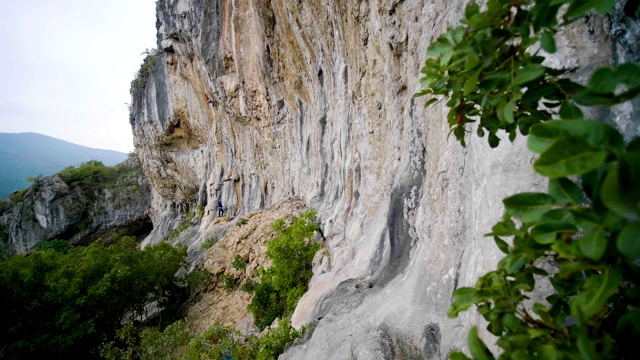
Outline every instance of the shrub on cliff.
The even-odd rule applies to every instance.
[[[150,73],[154,70],[156,58],[161,51],[158,49],[147,49],[140,55],[146,55],[134,79],[131,84],[132,89],[141,89],[145,86]]]
[[[16,255],[0,263],[0,308],[4,309],[0,314],[0,359],[48,358],[88,358],[97,356],[98,347],[104,342],[114,338],[115,332],[125,319],[139,319],[147,314],[149,303],[156,301],[159,309],[168,308],[176,301],[181,301],[182,285],[176,277],[176,272],[185,265],[186,249],[177,249],[164,242],[141,250],[131,236],[116,240],[110,247],[97,242],[85,248],[71,248],[66,254],[50,250],[36,251],[27,256]]]
[[[70,166],[62,170],[58,174],[62,180],[66,182],[70,186],[79,186],[86,190],[96,189],[107,180],[110,179],[113,172],[113,168],[105,166],[102,162],[95,160],[91,160],[83,163],[78,167]]]
[[[78,167],[70,166],[59,172],[57,175],[71,187],[79,187],[89,196],[102,189],[108,188],[114,191],[140,191],[138,180],[143,174],[139,160],[134,158],[122,163],[111,167],[105,165],[101,162],[96,160],[92,160],[82,163]]]
[[[293,313],[298,301],[307,290],[309,281],[312,275],[312,259],[321,246],[313,240],[314,232],[318,229],[315,223],[317,213],[313,210],[294,218],[290,225],[286,226],[284,219],[277,220],[273,226],[274,230],[279,233],[278,237],[268,242],[266,254],[272,264],[268,269],[261,271],[259,282],[242,288],[251,291],[254,295],[248,309],[253,314],[255,325],[262,329],[271,324],[275,318],[289,315]]]

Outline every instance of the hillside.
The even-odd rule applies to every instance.
[[[40,134],[34,133],[0,133],[0,174],[0,198],[5,198],[13,191],[25,188],[29,185],[27,178],[39,175],[51,175],[69,166],[74,166],[89,160],[98,160],[109,166],[117,164],[127,159],[127,154],[115,151],[90,148]]]

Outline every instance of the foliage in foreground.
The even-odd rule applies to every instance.
[[[449,97],[449,123],[457,139],[464,145],[465,126],[479,119],[477,134],[482,137],[488,130],[490,146],[498,146],[497,130],[505,130],[513,141],[516,129],[528,136],[528,148],[540,156],[532,167],[539,174],[550,179],[547,193],[519,193],[503,200],[506,210],[503,220],[495,225],[489,235],[505,255],[496,269],[479,278],[475,286],[456,289],[448,315],[453,317],[475,305],[478,311],[488,322],[487,330],[498,337],[497,344],[503,351],[499,358],[592,359],[637,358],[640,354],[633,341],[640,337],[640,274],[640,137],[626,144],[617,130],[600,122],[584,120],[582,112],[574,103],[587,106],[601,105],[609,106],[629,100],[640,93],[640,67],[632,63],[596,70],[585,87],[562,77],[569,69],[551,69],[542,65],[544,57],[528,51],[535,43],[550,54],[554,52],[558,13],[565,8],[562,18],[566,22],[574,21],[593,9],[603,14],[611,9],[616,1],[542,0],[489,0],[485,12],[473,2],[467,6],[462,26],[448,30],[429,49],[422,82],[425,89],[416,95],[434,94]],[[468,346],[473,359],[494,359],[493,355],[479,337],[475,326],[469,334]],[[545,303],[523,304],[542,279],[549,280],[554,290]],[[451,359],[467,359],[462,352],[452,352]],[[541,268],[545,265],[555,269],[550,273]],[[512,238],[511,245],[502,238]]]
[[[272,264],[269,268],[260,272],[259,284],[250,281],[242,288],[254,294],[248,309],[253,314],[255,325],[262,329],[271,324],[275,319],[290,316],[294,311],[298,301],[308,289],[308,283],[312,276],[312,259],[321,246],[313,240],[314,233],[318,228],[315,223],[316,217],[315,209],[305,213],[301,213],[299,217],[294,217],[290,225],[286,226],[284,219],[277,220],[273,226],[274,230],[279,233],[278,237],[268,242],[266,254]]]
[[[147,305],[156,300],[160,309],[183,300],[184,288],[176,277],[177,271],[185,265],[186,248],[176,249],[165,242],[140,250],[133,237],[123,237],[109,247],[97,242],[85,248],[71,248],[66,253],[53,250],[35,251],[28,256],[16,255],[0,263],[0,306],[3,310],[0,314],[0,358],[7,359],[74,357],[87,358],[96,357],[99,346],[112,338],[124,319],[139,319],[147,314]]]

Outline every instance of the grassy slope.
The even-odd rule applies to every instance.
[[[51,137],[35,133],[0,133],[0,198],[6,198],[12,191],[29,187],[28,177],[34,177],[40,174],[45,175],[51,175],[69,166],[76,166],[83,162],[90,160],[98,160],[109,166],[122,162],[127,158],[127,154],[109,150],[95,149],[78,145]]]

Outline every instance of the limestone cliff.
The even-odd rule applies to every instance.
[[[136,159],[132,158],[108,170],[114,179],[100,181],[99,188],[91,189],[67,183],[58,175],[37,179],[25,192],[22,200],[0,215],[0,232],[11,247],[13,252],[23,254],[31,252],[37,242],[58,239],[68,240],[71,245],[87,244],[101,237],[107,237],[113,234],[141,236],[148,234],[152,226],[149,216],[151,195],[149,183],[142,174],[140,162]]]
[[[502,215],[501,199],[513,193],[547,186],[529,168],[534,156],[526,150],[522,137],[491,150],[482,138],[469,137],[467,149],[447,137],[446,110],[442,104],[425,109],[412,95],[419,87],[419,75],[429,43],[461,16],[466,0],[305,1],[295,0],[161,0],[157,2],[158,53],[147,60],[148,67],[133,84],[131,123],[143,168],[153,188],[152,243],[167,235],[180,214],[201,204],[209,214],[221,199],[228,215],[243,214],[269,206],[289,196],[301,196],[310,207],[317,209],[327,251],[294,315],[293,324],[313,323],[314,332],[302,345],[291,348],[283,357],[299,359],[370,359],[395,357],[400,346],[426,358],[445,358],[453,348],[465,348],[468,329],[479,318],[471,311],[454,320],[445,316],[454,289],[473,284],[478,276],[494,266],[499,254],[492,241],[482,237]],[[557,65],[581,67],[573,76],[581,82],[598,66],[622,60],[637,61],[637,25],[617,15],[604,18],[590,17],[562,31],[558,44],[562,51],[548,60]],[[637,102],[615,108],[607,117],[632,134],[638,134],[638,123],[630,121],[638,112]],[[204,239],[213,227],[213,218],[206,215],[191,238]]]

